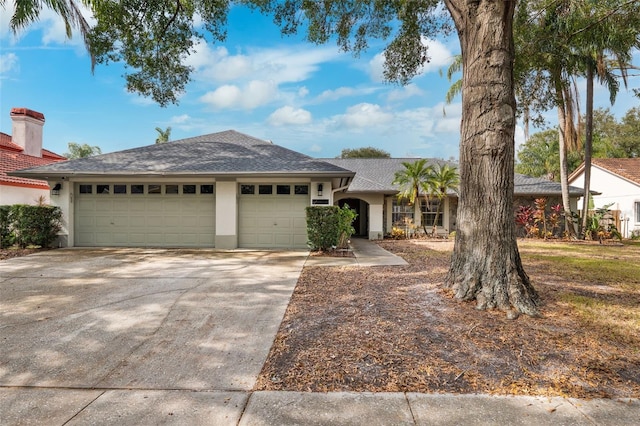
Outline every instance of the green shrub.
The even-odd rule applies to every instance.
[[[306,208],[307,227],[307,231],[310,247],[315,250],[327,250],[346,246],[347,241],[354,232],[352,225],[353,221],[357,215],[347,204],[341,209],[336,206],[311,206]]]
[[[11,206],[5,205],[0,206],[0,248],[10,247],[14,244],[15,240],[15,236],[12,229],[11,225],[10,214],[11,210]]]
[[[62,212],[59,207],[47,206],[19,205],[10,206],[8,221],[10,222],[9,226],[12,231],[15,238],[14,242],[22,247],[33,246],[50,247],[56,239],[62,223]]]

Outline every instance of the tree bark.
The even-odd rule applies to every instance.
[[[589,212],[590,187],[591,171],[592,152],[593,140],[593,122],[594,72],[593,68],[590,64],[587,69],[586,84],[586,108],[585,131],[584,164],[584,190],[581,226],[581,237],[586,238],[587,229],[587,224]]]
[[[457,229],[451,264],[445,285],[452,290],[456,298],[464,300],[476,300],[478,309],[499,309],[505,311],[510,319],[521,313],[534,316],[538,314],[539,297],[523,268],[517,245],[513,205],[514,167],[515,100],[513,78],[514,47],[512,26],[515,0],[444,0],[454,20],[460,40],[463,62],[462,114],[460,150],[460,185]]]
[[[560,172],[561,194],[564,214],[565,234],[570,238],[575,239],[576,235],[573,220],[570,203],[568,179],[568,147],[569,143],[568,139],[573,137],[572,130],[573,123],[567,123],[567,108],[565,108],[566,103],[571,101],[565,94],[561,81],[561,77],[556,75],[555,80],[556,101],[559,127],[559,150]]]

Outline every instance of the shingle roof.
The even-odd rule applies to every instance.
[[[561,184],[541,177],[533,177],[519,174],[515,174],[514,187],[514,193],[517,195],[561,195]],[[584,191],[581,187],[569,186],[569,194],[573,196],[579,196],[583,195]]]
[[[413,163],[418,158],[380,158],[364,159],[360,158],[348,159],[335,159],[324,159],[322,160],[352,171],[356,173],[355,177],[346,192],[381,192],[391,194],[398,192],[398,186],[393,184],[396,172],[403,169],[403,162]],[[427,159],[427,164],[451,164],[441,160]]]
[[[592,160],[592,164],[605,169],[634,183],[640,186],[640,158],[596,158]]]
[[[46,181],[22,177],[8,176],[7,173],[21,169],[40,166],[52,163],[58,161],[64,160],[66,158],[45,149],[42,150],[42,157],[38,157],[22,154],[23,148],[12,142],[12,138],[10,135],[0,132],[0,184],[14,186],[18,186],[42,189],[50,189]]]
[[[396,171],[402,170],[404,162],[415,162],[416,158],[383,158],[379,159],[323,159],[326,161],[356,172],[356,176],[346,192],[383,192],[392,194],[397,192],[399,188],[393,184]],[[559,183],[550,181],[543,178],[538,178],[515,174],[514,191],[515,195],[561,195],[561,188]],[[570,195],[578,196],[583,194],[583,189],[571,186]],[[455,164],[441,160],[427,159],[428,164]]]
[[[109,174],[114,175],[185,175],[202,174],[206,175],[289,174],[302,174],[309,175],[326,174],[338,177],[353,176],[352,172],[339,167],[248,135],[232,130],[211,134],[90,157],[63,162],[21,171],[19,175],[26,176],[95,175]]]

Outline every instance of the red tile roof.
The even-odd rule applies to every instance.
[[[36,157],[23,154],[23,148],[17,144],[13,143],[10,135],[0,132],[0,185],[18,186],[23,187],[43,189],[47,190],[49,187],[46,181],[26,178],[7,176],[6,172],[27,168],[39,166],[67,159],[46,149],[42,149],[42,157]]]
[[[640,158],[594,158],[591,163],[629,180],[639,185],[640,185]]]

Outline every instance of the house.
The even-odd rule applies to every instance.
[[[593,196],[594,209],[601,208],[607,205],[611,205],[610,209],[617,212],[617,227],[623,237],[628,238],[635,232],[640,234],[640,158],[593,158],[592,163],[590,185],[590,189],[601,194]],[[584,181],[584,162],[568,177],[571,184],[581,185]],[[583,199],[579,203],[579,209],[583,209]]]
[[[66,222],[60,244],[65,246],[140,246],[242,248],[307,248],[305,207],[312,205],[338,205],[346,203],[358,211],[357,234],[373,239],[382,238],[407,210],[397,199],[398,188],[392,184],[395,172],[402,169],[402,162],[416,159],[315,159],[264,140],[230,130],[217,133],[38,167],[12,173],[17,176],[43,179],[60,188],[59,195],[52,196],[52,203],[62,208]],[[560,194],[559,184],[532,178],[518,178],[527,195]],[[456,195],[452,193],[446,200],[439,231],[447,233],[455,228]]]
[[[65,158],[48,150],[42,148],[44,117],[42,113],[23,108],[13,108],[10,113],[12,121],[12,135],[0,132],[0,205],[25,204],[35,204],[41,201],[49,202],[50,188],[47,181],[43,180],[21,177],[10,176],[6,174],[16,170],[44,165],[64,160]]]

